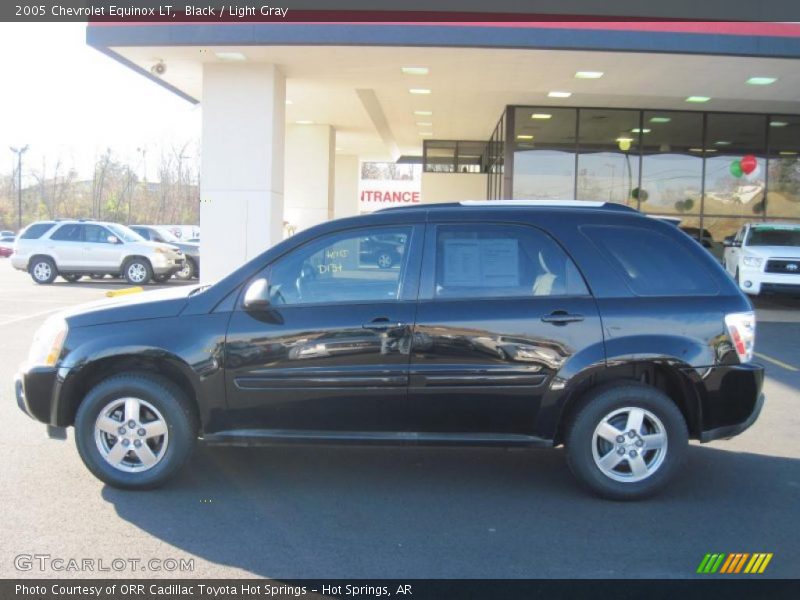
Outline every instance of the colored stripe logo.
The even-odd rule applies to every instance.
[[[773,557],[773,553],[709,553],[704,556],[696,571],[698,574],[762,574]]]

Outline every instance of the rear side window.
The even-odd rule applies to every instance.
[[[650,229],[620,226],[585,226],[580,229],[624,278],[632,291],[639,296],[649,296],[716,295],[719,290],[710,273],[698,258],[679,241]],[[706,252],[698,245],[698,251]]]
[[[482,223],[473,225],[439,225],[436,234],[436,264],[435,297],[440,298],[497,298],[551,296],[588,296],[588,291],[576,266],[555,241],[542,231],[531,227],[515,225]]]
[[[29,226],[23,233],[20,237],[23,239],[38,239],[55,224],[52,222],[43,222],[41,223],[35,223]]]
[[[68,241],[77,242],[81,241],[81,225],[75,224],[66,224],[59,227],[50,237],[51,240],[62,241]]]

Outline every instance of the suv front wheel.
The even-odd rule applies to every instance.
[[[127,260],[123,267],[123,276],[127,282],[133,285],[145,285],[152,279],[153,275],[152,267],[147,259],[136,257]]]
[[[635,382],[625,382],[601,386],[584,397],[568,428],[565,439],[569,467],[579,480],[597,494],[614,500],[633,500],[649,496],[665,485],[678,469],[685,455],[688,442],[688,433],[685,420],[680,410],[668,396],[656,388]]]
[[[80,456],[90,471],[102,481],[115,487],[130,489],[150,489],[163,484],[184,464],[193,449],[198,429],[195,413],[186,396],[170,381],[155,374],[130,372],[108,378],[91,389],[80,405],[75,420],[75,439]]]

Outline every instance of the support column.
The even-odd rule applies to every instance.
[[[333,218],[334,206],[335,131],[330,125],[289,125],[286,131],[286,178],[284,211],[286,220],[297,232]]]
[[[285,78],[276,66],[267,64],[251,65],[207,64],[203,68],[201,200],[200,216],[201,234],[201,278],[204,283],[215,281],[282,239],[285,135]]]
[[[334,218],[339,218],[359,215],[359,190],[360,168],[359,157],[355,155],[336,155],[335,162],[334,205]]]

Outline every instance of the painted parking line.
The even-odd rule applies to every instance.
[[[0,321],[0,327],[25,320],[46,315],[62,310],[65,307],[59,307],[48,310],[14,318],[2,321]]]
[[[800,369],[789,364],[779,360],[757,352],[754,352],[755,356],[781,367],[787,370],[794,372],[800,371]]]

